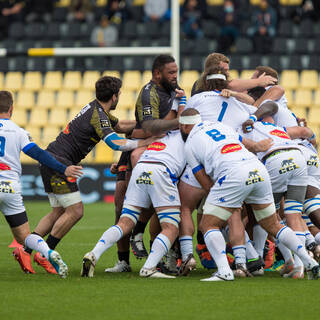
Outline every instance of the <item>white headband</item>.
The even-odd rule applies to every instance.
[[[208,75],[206,78],[206,80],[217,79],[219,79],[226,80],[226,76],[223,74],[210,74],[212,75]]]
[[[202,120],[200,114],[195,114],[197,115],[187,116],[180,116],[179,118],[179,122],[180,124],[184,124],[188,125],[197,124],[201,123]]]

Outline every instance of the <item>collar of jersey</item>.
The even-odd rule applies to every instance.
[[[0,118],[0,120],[11,120],[8,118]]]

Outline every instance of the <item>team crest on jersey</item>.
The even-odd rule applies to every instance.
[[[166,144],[159,142],[153,142],[152,144],[148,145],[147,150],[160,151],[165,149],[166,148]]]
[[[104,128],[111,127],[110,124],[109,120],[107,119],[100,119],[100,124],[101,128]]]
[[[154,184],[152,180],[151,179],[152,172],[151,171],[147,172],[144,171],[144,173],[143,171],[141,175],[140,173],[140,176],[136,179],[136,183],[139,184],[143,184],[152,185]]]
[[[245,184],[248,185],[250,185],[255,183],[264,181],[264,180],[259,174],[258,170],[256,169],[254,170],[249,172],[248,179],[247,179]]]
[[[11,181],[1,181],[0,184],[0,192],[3,193],[15,193],[14,189],[12,188]]]
[[[148,116],[152,115],[152,107],[150,106],[146,106],[144,107],[143,108],[143,116]]]
[[[316,156],[310,156],[309,160],[307,160],[307,165],[310,166],[314,166],[318,168],[318,157]]]
[[[221,150],[221,153],[224,154],[238,151],[242,149],[241,145],[237,144],[227,144],[229,145],[225,145]]]
[[[281,164],[281,167],[279,171],[280,174],[284,174],[285,173],[296,169],[300,167],[294,162],[293,158],[288,158],[290,159],[283,160]]]
[[[278,137],[286,139],[290,139],[289,135],[286,132],[276,129],[272,131],[271,130],[270,134]]]

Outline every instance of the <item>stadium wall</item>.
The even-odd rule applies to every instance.
[[[113,196],[116,182],[116,176],[110,173],[110,169],[103,165],[85,165],[83,169],[83,176],[78,181],[82,199],[84,203],[91,203],[99,201],[113,202],[114,198]],[[47,200],[47,194],[45,193],[38,165],[22,165],[22,172],[21,180],[22,186],[22,192],[24,200]]]

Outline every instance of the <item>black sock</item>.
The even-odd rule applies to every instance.
[[[198,244],[203,245],[205,244],[203,234],[199,229],[197,232],[197,240]]]
[[[144,233],[145,228],[147,224],[147,223],[139,221],[138,221],[132,233],[133,237],[134,236],[140,233]]]
[[[46,241],[50,249],[54,250],[56,246],[57,246],[61,239],[59,239],[55,237],[50,234],[49,235]]]
[[[30,254],[32,253],[33,249],[29,248],[25,246],[24,247],[24,251]],[[40,236],[38,233],[34,232],[30,233],[33,234]]]
[[[119,261],[123,261],[124,260],[127,264],[131,264],[129,262],[129,256],[130,252],[128,251],[126,251],[122,252],[118,251],[118,259]]]

